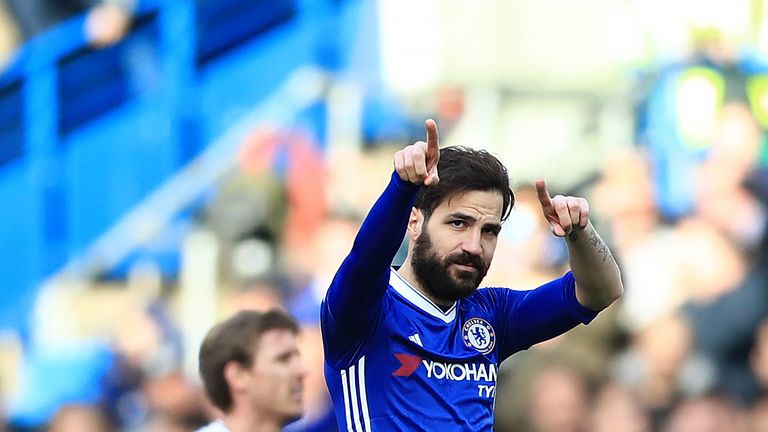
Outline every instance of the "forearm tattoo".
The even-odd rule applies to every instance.
[[[602,262],[606,261],[610,254],[610,251],[605,243],[598,235],[596,231],[592,230],[590,234],[589,242],[597,249],[598,253],[602,255]]]
[[[592,246],[597,249],[598,253],[602,256],[602,262],[606,261],[610,255],[610,251],[605,242],[598,236],[597,231],[591,230],[589,234],[589,241]],[[574,241],[578,240],[583,232],[573,230],[568,236],[569,240]]]

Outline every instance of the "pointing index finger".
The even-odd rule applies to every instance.
[[[545,181],[542,179],[536,179],[535,184],[538,199],[541,205],[544,209],[548,209],[552,207],[552,201],[549,193],[547,189]]]
[[[439,179],[437,167],[440,155],[439,146],[439,137],[436,122],[432,119],[427,119],[425,122],[425,127],[427,132],[426,161],[427,177],[425,180],[425,185],[430,186],[438,183]]]
[[[425,126],[427,133],[427,146],[428,152],[438,152],[439,148],[439,136],[437,127],[436,122],[432,119],[427,119],[425,122]]]

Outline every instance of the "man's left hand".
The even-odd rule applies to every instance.
[[[589,222],[589,205],[586,199],[579,197],[566,196],[558,195],[551,197],[547,189],[544,179],[538,179],[535,183],[538,198],[544,215],[554,235],[558,237],[564,237],[570,234],[573,230],[586,228]]]

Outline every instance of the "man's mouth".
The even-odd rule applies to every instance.
[[[298,399],[302,399],[304,390],[303,385],[301,386],[294,386],[291,388],[291,392],[292,396]]]
[[[471,272],[477,271],[477,267],[471,264],[466,264],[454,263],[454,265],[458,268],[463,271],[469,271],[467,272],[473,271]]]

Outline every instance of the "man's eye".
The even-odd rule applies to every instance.
[[[454,227],[459,228],[464,226],[465,224],[465,222],[461,220],[453,220],[455,221],[451,221],[451,223]]]

